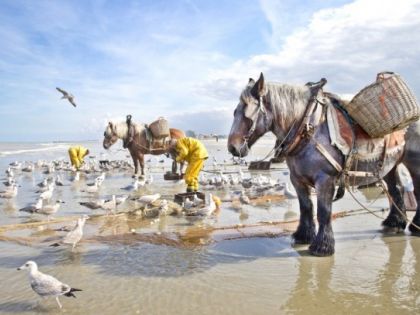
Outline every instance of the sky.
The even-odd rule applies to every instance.
[[[122,119],[130,113],[136,121],[148,123],[162,116],[167,118],[173,127],[204,133],[228,134],[240,93],[250,77],[257,78],[262,71],[267,81],[300,84],[326,77],[328,81],[327,90],[349,98],[374,80],[377,73],[385,70],[399,72],[420,99],[420,0],[310,0],[240,0],[220,1],[191,0],[109,1],[103,0],[41,1],[1,0],[0,5],[0,141],[100,140],[109,119]],[[54,88],[60,87],[74,94],[78,106],[74,109]]]

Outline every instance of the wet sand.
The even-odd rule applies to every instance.
[[[61,298],[65,314],[345,314],[417,314],[420,302],[418,294],[420,282],[420,239],[409,234],[385,235],[380,230],[380,220],[372,215],[350,211],[361,208],[347,195],[334,205],[334,212],[343,214],[334,219],[333,226],[336,239],[336,255],[324,258],[309,256],[306,246],[293,246],[290,236],[298,217],[297,200],[288,199],[268,205],[245,207],[247,217],[231,208],[229,202],[224,202],[219,215],[208,219],[192,221],[182,217],[162,217],[158,219],[141,219],[131,216],[98,216],[88,221],[85,229],[86,237],[74,251],[64,247],[55,248],[47,246],[62,233],[52,230],[67,223],[58,223],[45,226],[4,231],[0,240],[0,275],[2,282],[0,289],[0,314],[54,314],[60,312],[54,300],[50,299],[37,304],[38,298],[30,288],[26,274],[15,269],[27,260],[34,260],[39,264],[40,270],[55,276],[64,282],[81,289],[76,299]],[[33,200],[35,186],[45,174],[20,175],[21,192],[13,202],[0,202],[1,226],[39,220],[16,210]],[[90,198],[79,189],[95,175],[86,175],[78,185],[70,183],[71,174],[64,174],[67,186],[57,190],[57,195],[66,202],[55,218],[75,217],[92,211],[77,204]],[[184,185],[163,181],[163,170],[159,164],[150,170],[155,175],[155,183],[139,191],[138,195],[158,191],[168,197],[184,189]],[[122,194],[120,188],[131,182],[130,173],[110,172],[99,195]],[[387,201],[373,188],[358,194],[358,198],[371,209],[384,218],[387,213],[379,210],[387,207]],[[210,152],[220,160],[226,159],[224,143],[207,143]],[[263,142],[253,153],[262,157],[270,148]],[[229,193],[225,189],[212,191],[224,200]],[[5,170],[5,164],[19,157],[9,156],[2,160],[1,170]],[[59,151],[46,153],[49,159],[65,153]],[[126,158],[123,152],[115,151],[115,158]],[[269,173],[275,178],[281,176],[281,170]],[[133,204],[129,203],[119,211],[128,211]],[[35,154],[23,159],[46,158]],[[96,149],[98,157],[101,149],[97,145]]]

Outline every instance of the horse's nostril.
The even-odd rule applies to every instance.
[[[229,144],[228,147],[228,151],[235,156],[238,156],[239,155],[237,150],[235,146],[231,144]]]

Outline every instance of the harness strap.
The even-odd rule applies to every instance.
[[[324,146],[315,140],[314,140],[316,148],[330,163],[339,173],[341,173],[343,169],[342,167],[332,156],[325,148]]]

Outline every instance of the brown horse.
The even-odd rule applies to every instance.
[[[170,153],[167,145],[164,149],[151,149],[148,141],[146,126],[143,124],[132,123],[134,130],[134,135],[133,140],[127,146],[134,163],[135,172],[134,176],[138,176],[139,165],[140,163],[141,171],[141,175],[144,175],[144,155],[147,154],[158,155]],[[114,122],[110,121],[107,126],[104,133],[103,148],[108,149],[119,139],[125,141],[128,137],[129,130],[126,122]],[[186,136],[182,130],[171,128],[170,131],[170,135],[171,139],[179,139]],[[177,171],[177,165],[175,159],[172,168],[173,173]],[[180,172],[182,172],[183,165],[181,162],[180,167]]]

